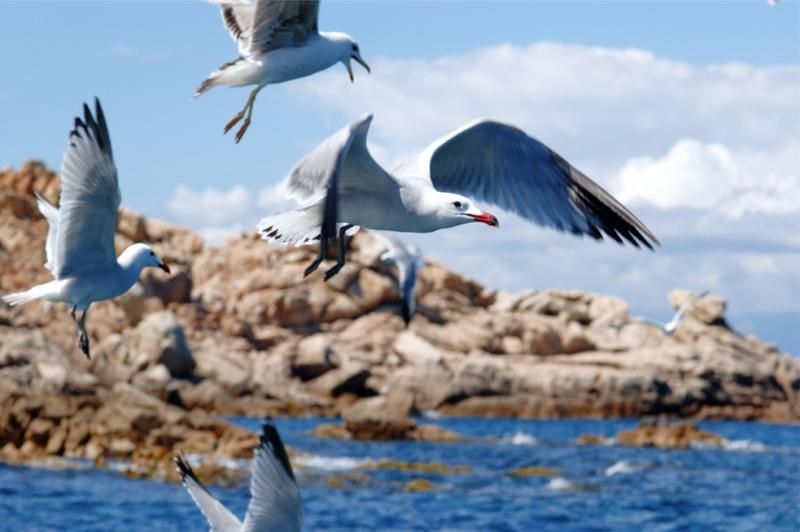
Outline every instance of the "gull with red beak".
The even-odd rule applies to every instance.
[[[620,243],[626,241],[636,247],[644,246],[651,249],[658,241],[642,222],[602,188],[545,145],[517,128],[491,120],[477,120],[435,141],[416,156],[403,163],[390,174],[371,157],[366,142],[372,115],[366,115],[350,124],[324,141],[291,171],[286,186],[289,193],[307,204],[298,210],[265,218],[257,226],[264,240],[296,246],[320,240],[320,252],[305,273],[312,273],[327,256],[327,242],[339,239],[337,264],[325,273],[326,280],[336,274],[345,263],[346,237],[359,227],[402,232],[429,232],[474,222],[500,227],[497,217],[476,207],[468,196],[499,206],[537,224],[577,235],[586,235],[599,240],[605,235]]]
[[[140,243],[131,244],[116,258],[114,244],[118,210],[121,197],[106,121],[99,101],[95,100],[95,114],[84,104],[84,117],[76,119],[62,163],[60,207],[55,206],[37,193],[38,208],[50,224],[45,246],[46,268],[53,274],[54,280],[31,288],[27,291],[3,295],[3,301],[13,306],[39,299],[67,303],[79,331],[79,344],[86,357],[90,356],[88,335],[85,326],[88,309],[93,302],[114,298],[127,292],[138,280],[142,270],[147,267],[157,267],[169,273],[169,268],[150,246]],[[75,314],[82,311],[80,318]]]
[[[352,37],[344,33],[318,31],[319,0],[257,0],[253,3],[243,0],[209,0],[213,3],[219,4],[223,22],[238,46],[240,57],[223,65],[202,82],[194,94],[195,98],[216,86],[230,86],[234,87],[255,85],[242,109],[224,128],[225,134],[244,118],[244,121],[234,137],[238,144],[250,125],[256,95],[267,85],[280,83],[312,75],[339,63],[344,64],[351,82],[355,79],[350,60],[355,60],[370,73],[370,68],[361,56],[359,46]]]

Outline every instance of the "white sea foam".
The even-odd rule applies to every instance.
[[[546,487],[550,490],[555,491],[568,491],[577,489],[576,485],[562,477],[556,477],[551,479],[550,479]]]
[[[441,414],[435,410],[431,409],[430,410],[426,410],[421,413],[422,417],[423,417],[427,419],[437,419],[441,417]]]
[[[766,449],[766,445],[760,442],[748,440],[723,440],[722,447],[724,450],[741,452],[764,452]]]
[[[365,465],[371,461],[369,459],[365,459],[349,457],[337,457],[314,455],[303,455],[295,458],[293,462],[300,466],[314,469],[330,471],[339,471],[355,469]]]
[[[530,446],[536,445],[538,441],[535,437],[529,434],[519,431],[509,436],[505,436],[500,439],[501,442],[513,445]]]
[[[634,473],[643,469],[645,467],[641,464],[636,464],[632,462],[625,460],[620,460],[607,468],[604,472],[605,476],[612,476],[630,474]]]

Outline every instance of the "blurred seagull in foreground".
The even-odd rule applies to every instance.
[[[224,128],[225,134],[244,118],[244,122],[236,134],[236,143],[240,141],[250,124],[255,99],[260,90],[269,84],[275,84],[311,75],[328,68],[338,62],[344,65],[351,80],[354,80],[351,59],[359,63],[370,73],[370,67],[361,57],[359,47],[353,38],[346,34],[337,32],[318,32],[319,0],[257,0],[254,4],[243,0],[209,0],[220,6],[223,22],[238,46],[241,57],[221,66],[204,81],[194,93],[195,98],[217,85],[238,86],[255,85],[244,107]]]
[[[243,523],[219,501],[213,497],[199,480],[186,460],[182,456],[175,457],[175,463],[184,486],[209,523],[211,532],[288,532],[301,530],[303,517],[302,507],[298,489],[289,458],[278,432],[271,418],[263,422],[259,448],[255,450],[250,487],[251,497]]]
[[[45,267],[53,274],[54,280],[31,288],[23,292],[8,294],[2,297],[3,301],[13,306],[39,299],[55,302],[64,302],[72,307],[71,315],[78,328],[80,349],[89,357],[89,340],[85,325],[88,309],[93,302],[114,298],[128,291],[138,280],[142,270],[147,267],[157,267],[169,273],[169,268],[148,245],[136,243],[125,249],[117,259],[114,244],[118,210],[121,199],[116,167],[113,159],[109,133],[100,101],[95,100],[95,118],[87,105],[83,106],[84,118],[75,118],[75,125],[69,136],[69,144],[62,161],[60,207],[56,206],[37,193],[38,208],[50,224],[45,247],[47,261]],[[75,314],[78,310],[83,312],[79,319]]]
[[[406,325],[409,324],[416,310],[416,300],[414,292],[418,271],[425,266],[419,248],[400,239],[393,235],[380,233],[372,233],[382,241],[387,249],[380,257],[381,262],[390,265],[394,265],[397,269],[397,278],[398,286],[401,296],[401,312]]]
[[[646,226],[607,192],[548,147],[515,127],[490,120],[477,120],[433,142],[417,156],[402,164],[391,175],[370,156],[366,142],[372,115],[366,115],[326,139],[291,171],[287,183],[288,194],[309,204],[297,210],[262,219],[257,228],[264,240],[298,246],[320,239],[320,253],[304,273],[308,276],[327,256],[327,242],[339,238],[338,263],[325,273],[326,280],[336,274],[345,263],[346,236],[361,226],[372,229],[406,232],[429,232],[473,222],[499,227],[497,217],[476,207],[466,195],[504,208],[540,225],[600,240],[604,234],[616,241],[650,248],[659,242]]]
[[[669,322],[664,324],[644,318],[633,318],[631,321],[648,324],[660,329],[667,335],[673,334],[683,319],[687,311],[694,306],[697,301],[708,295],[709,291],[705,289],[702,293],[693,295],[684,302],[677,310]]]

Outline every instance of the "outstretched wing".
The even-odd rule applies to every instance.
[[[183,484],[196,504],[208,521],[212,532],[240,532],[242,525],[241,521],[234,515],[219,501],[213,497],[199,480],[186,460],[181,456],[176,456],[174,460]]]
[[[258,0],[255,4],[241,1],[222,0],[217,2],[220,6],[223,22],[238,46],[241,54],[246,57],[255,57],[279,48],[300,46],[312,35],[318,32],[318,20],[319,0]]]
[[[401,175],[428,176],[436,190],[458,193],[491,203],[541,225],[579,235],[588,235],[596,239],[602,239],[604,234],[621,243],[625,240],[637,247],[643,245],[651,249],[653,243],[660,244],[655,236],[626,208],[598,185],[545,145],[517,128],[490,120],[479,120],[463,127],[431,144],[416,158],[400,166],[396,172]]]
[[[58,208],[51,203],[42,195],[36,192],[37,205],[41,213],[48,222],[49,226],[48,231],[45,248],[46,256],[46,260],[45,267],[53,273],[56,269],[56,257],[55,250],[58,237]]]
[[[299,201],[317,199],[325,195],[323,215],[322,234],[332,238],[336,236],[336,223],[338,219],[338,191],[342,190],[382,192],[393,189],[398,184],[372,157],[365,143],[373,116],[368,114],[350,124],[328,138],[300,162],[291,172],[287,182],[287,191]]]
[[[63,159],[61,171],[61,191],[58,214],[57,240],[54,245],[53,275],[58,279],[110,268],[116,264],[114,241],[118,210],[121,200],[116,167],[114,163],[108,129],[100,102],[95,99],[95,119],[87,104],[83,106],[84,118],[75,118],[75,125],[69,136],[69,143]]]
[[[303,515],[299,492],[287,452],[272,420],[268,418],[263,424],[259,447],[255,453],[250,489],[251,496],[242,530],[248,532],[271,530],[284,532],[301,530]]]

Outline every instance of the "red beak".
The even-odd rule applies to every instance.
[[[499,227],[499,221],[496,216],[490,213],[486,212],[482,212],[482,213],[478,215],[474,215],[468,214],[474,221],[484,223],[493,227]]]
[[[162,262],[159,266],[161,269],[167,273],[171,273],[170,270],[169,266],[164,262]]]

